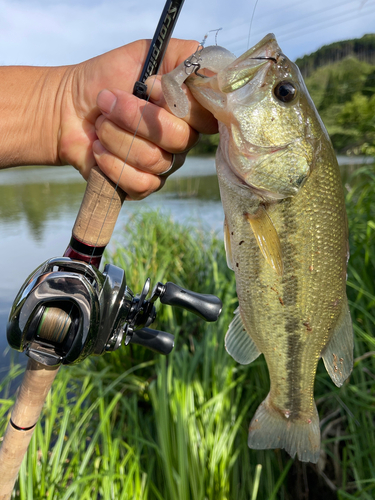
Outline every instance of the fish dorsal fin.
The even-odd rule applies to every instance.
[[[225,217],[224,224],[224,243],[226,254],[227,264],[229,268],[233,271],[233,265],[232,254],[230,236],[229,228]]]
[[[238,307],[235,312],[235,316],[229,326],[225,339],[225,347],[228,353],[240,364],[249,364],[257,358],[261,353],[245,329]]]
[[[267,262],[276,272],[280,277],[283,273],[283,264],[281,246],[279,237],[271,219],[263,205],[260,205],[255,215],[244,214],[246,217],[250,224],[259,247],[263,256]]]
[[[322,356],[325,367],[332,380],[339,388],[349,376],[353,367],[353,331],[350,313],[346,297],[343,305],[342,312],[335,327],[334,332],[328,344],[323,351]]]

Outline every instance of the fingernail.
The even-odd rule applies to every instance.
[[[97,141],[94,141],[92,148],[93,149],[93,153],[99,156],[103,154],[106,150],[105,149],[102,145],[99,140],[95,140]]]
[[[98,95],[97,100],[97,104],[101,111],[108,114],[112,112],[116,103],[117,97],[112,92],[107,89],[103,89]]]

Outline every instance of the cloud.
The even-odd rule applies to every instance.
[[[146,13],[140,22],[139,8],[119,1],[109,3],[97,2],[89,5],[83,1],[77,3],[69,1],[53,3],[42,1],[26,2],[22,1],[14,2],[3,0],[0,3],[3,25],[0,35],[0,61],[4,64],[58,65],[76,63],[124,44],[140,37],[150,37],[156,27],[155,20],[159,13]]]
[[[140,38],[152,38],[164,4],[164,0],[130,0],[126,2],[118,0],[107,2],[96,0],[0,0],[0,10],[2,14],[2,28],[0,34],[0,64],[58,65],[76,63]],[[282,3],[276,0],[258,0],[253,21],[250,43],[254,44],[270,31],[275,33],[285,53],[292,59],[315,50],[321,45],[350,37],[358,37],[373,30],[375,7],[374,0],[350,0],[329,5],[326,0],[311,2],[288,0]],[[186,0],[174,35],[181,38],[193,38],[200,41],[209,30],[222,27],[222,31],[218,35],[218,42],[238,55],[246,50],[250,23],[255,3],[242,0]],[[208,41],[214,43],[213,33]]]

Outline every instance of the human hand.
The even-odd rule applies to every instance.
[[[61,106],[61,125],[58,152],[61,163],[74,165],[87,180],[91,167],[97,164],[106,175],[123,189],[131,199],[141,199],[163,186],[165,178],[158,175],[168,170],[175,154],[175,166],[180,167],[183,163],[187,152],[198,140],[199,132],[212,133],[217,132],[217,123],[211,114],[197,103],[187,90],[191,107],[190,113],[182,120],[170,113],[161,92],[160,77],[152,78],[147,82],[150,93],[150,103],[134,97],[132,91],[135,82],[138,78],[149,48],[149,42],[142,40],[122,47],[67,69],[66,79]],[[194,52],[198,42],[178,40],[171,40],[160,71],[161,74],[169,72]]]

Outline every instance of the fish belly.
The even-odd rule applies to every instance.
[[[236,276],[236,284],[241,318],[247,333],[260,351],[264,354],[269,371],[271,385],[269,395],[259,408],[250,426],[249,447],[266,448],[284,447],[293,457],[296,452],[301,460],[317,462],[319,454],[320,442],[319,423],[313,395],[314,380],[318,361],[328,344],[347,305],[345,288],[347,257],[347,223],[342,186],[336,159],[332,156],[331,161],[318,161],[308,180],[296,196],[273,203],[268,203],[253,197],[251,191],[232,183],[227,177],[227,167],[221,159],[217,164],[221,194],[230,240],[232,267]],[[280,240],[283,269],[282,274],[277,273],[261,252],[248,219],[257,212],[260,203],[264,206]]]

